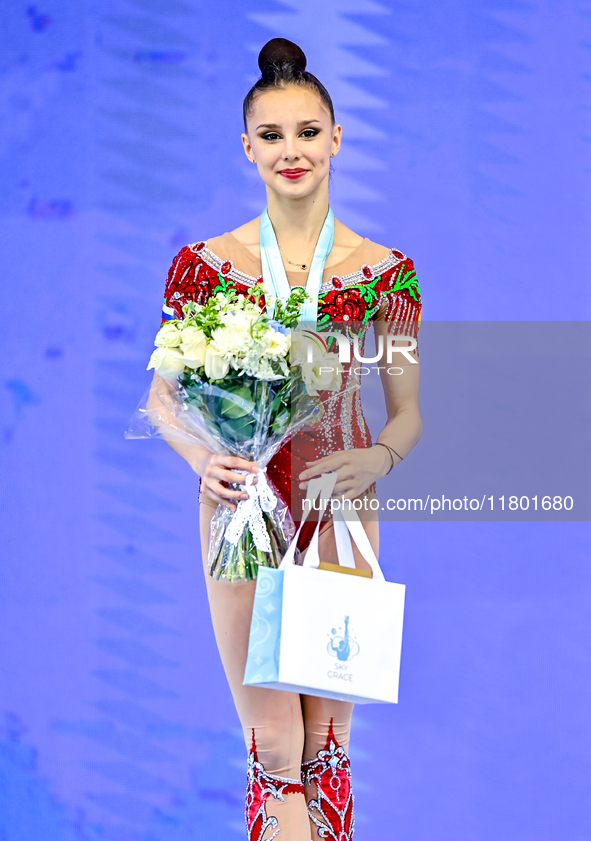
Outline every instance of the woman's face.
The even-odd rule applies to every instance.
[[[247,124],[247,133],[241,136],[247,158],[257,164],[259,175],[268,187],[283,197],[302,198],[312,194],[329,175],[330,157],[339,151],[341,139],[341,126],[332,124],[330,115],[316,92],[308,87],[299,85],[288,85],[287,87],[270,89],[255,98]]]

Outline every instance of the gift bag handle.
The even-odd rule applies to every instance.
[[[318,546],[319,532],[322,518],[336,483],[337,475],[336,471],[331,473],[324,474],[309,481],[300,525],[280,564],[279,570],[294,563],[296,545],[302,529],[315,502],[320,496],[320,505],[318,513],[318,523],[314,533],[304,561],[304,566],[318,566],[319,561],[318,554]],[[308,558],[313,549],[313,556],[318,559],[315,564],[308,563]]]
[[[351,508],[347,513],[347,518],[343,517],[343,513],[339,508],[335,508],[332,512],[335,534],[335,539],[339,561],[342,563],[341,558],[342,546],[348,544],[348,550],[344,551],[352,557],[351,538],[355,543],[360,553],[366,562],[371,566],[373,580],[385,581],[384,576],[370,541],[355,509]],[[343,563],[344,566],[356,566],[352,563]]]
[[[354,507],[349,509],[345,519],[340,508],[334,508],[332,512],[337,552],[337,556],[341,565],[351,568],[355,566],[351,544],[351,538],[355,543],[359,551],[372,570],[374,580],[384,581],[384,576],[365,530]],[[320,497],[317,525],[304,560],[304,567],[317,568],[320,562],[319,553],[319,534],[322,518],[336,483],[337,476],[336,471],[310,480],[307,491],[301,523],[278,569],[294,563],[296,545],[303,526],[316,499]]]

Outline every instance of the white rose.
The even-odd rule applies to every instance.
[[[175,323],[165,323],[158,332],[155,339],[154,344],[158,347],[174,348],[180,345],[182,337],[180,332]]]
[[[184,356],[185,365],[190,368],[195,368],[203,366],[205,362],[207,344],[207,340],[202,330],[194,326],[187,326],[181,333],[182,341],[180,346],[180,350]]]
[[[340,388],[341,376],[337,361],[325,359],[319,362],[309,363],[305,363],[301,365],[302,375],[307,391],[309,395],[317,395],[317,390],[327,390],[334,391]]]
[[[215,380],[223,378],[228,372],[230,365],[218,351],[210,345],[206,349],[205,366],[205,372],[208,378]]]
[[[185,363],[182,354],[173,349],[165,347],[158,347],[152,354],[146,370],[154,369],[161,377],[169,379],[177,377],[185,369]]]
[[[296,331],[292,331],[291,342],[291,358],[292,364],[302,364],[310,362],[320,364],[320,360],[326,357],[326,350],[322,345],[318,339],[314,339],[309,335]]]

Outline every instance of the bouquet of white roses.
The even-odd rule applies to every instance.
[[[259,465],[256,485],[250,484],[251,473],[241,487],[249,493],[248,499],[239,501],[235,513],[220,504],[212,520],[208,567],[211,575],[232,580],[255,578],[258,565],[277,567],[295,531],[288,507],[264,472],[266,465],[286,441],[304,425],[317,421],[323,411],[317,391],[337,391],[342,383],[337,356],[326,354],[322,340],[309,332],[292,331],[306,293],[297,287],[283,307],[278,300],[274,319],[269,318],[256,303],[232,291],[215,295],[204,305],[189,303],[183,307],[184,318],[167,321],[159,330],[149,365],[161,378],[161,387],[152,388],[152,406],[144,405],[135,416],[126,437],[161,437],[201,444],[213,452],[240,456]],[[154,407],[154,391],[159,399]]]

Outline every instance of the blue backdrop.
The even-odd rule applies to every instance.
[[[195,476],[162,442],[124,441],[122,430],[150,379],[144,369],[159,318],[165,274],[179,247],[229,230],[261,212],[265,196],[240,147],[242,97],[255,79],[256,54],[268,37],[285,36],[301,42],[312,69],[332,92],[345,143],[336,161],[331,200],[338,217],[359,232],[413,256],[421,283],[425,320],[588,319],[590,269],[591,7],[586,0],[417,0],[405,3],[364,0],[216,0],[44,0],[40,5],[2,4],[0,110],[3,323],[1,452],[3,473],[0,644],[0,837],[5,841],[182,841],[242,837],[245,749],[210,627],[199,554]],[[386,577],[408,584],[400,705],[356,709],[351,752],[357,796],[357,838],[457,841],[581,841],[590,837],[589,780],[589,531],[584,522],[405,522],[383,524]],[[548,444],[547,457],[557,459],[568,421]]]

